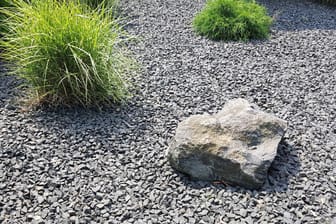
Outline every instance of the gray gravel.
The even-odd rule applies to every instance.
[[[77,109],[39,110],[27,113],[7,106],[15,95],[13,80],[1,77],[0,140],[0,223],[154,223],[331,223],[336,216],[336,168],[335,159],[336,133],[336,9],[301,0],[262,1],[276,19],[269,41],[257,41],[250,43],[233,43],[213,42],[197,36],[191,31],[191,21],[196,12],[202,8],[204,0],[191,1],[179,0],[124,0],[122,6],[130,22],[126,29],[131,33],[141,36],[142,42],[132,47],[145,71],[135,80],[139,89],[128,105],[99,112]],[[242,97],[258,104],[261,108],[289,121],[289,130],[270,171],[268,181],[260,191],[251,191],[240,188],[204,182],[195,182],[171,169],[165,158],[165,151],[178,122],[191,114],[212,113],[219,111],[227,100]]]

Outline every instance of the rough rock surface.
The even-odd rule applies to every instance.
[[[268,170],[276,155],[278,145],[285,133],[287,126],[285,121],[262,111],[249,104],[246,100],[242,99],[230,100],[219,113],[212,115],[194,115],[181,122],[178,126],[175,137],[168,149],[168,158],[172,166],[178,170],[200,180],[223,180],[226,182],[253,189],[260,188],[266,180]]]

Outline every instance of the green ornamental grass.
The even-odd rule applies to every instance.
[[[81,3],[89,6],[94,9],[101,8],[109,9],[113,9],[117,6],[118,0],[80,0]]]
[[[52,105],[67,105],[98,106],[105,104],[122,102],[129,96],[127,79],[134,71],[136,64],[128,52],[125,46],[130,37],[125,34],[112,17],[103,10],[91,10],[75,1],[39,0],[33,0],[28,4],[21,0],[12,1],[15,7],[1,10],[7,16],[6,25],[8,29],[0,43],[1,47],[5,50],[1,55],[13,65],[12,73],[25,79],[31,89],[33,99],[41,103],[47,102]]]
[[[1,10],[0,12],[0,37],[1,37],[3,32],[5,32],[5,29],[4,25],[3,25],[6,18],[5,14],[1,13]],[[6,7],[10,7],[10,5],[7,0],[0,0],[0,9]]]
[[[99,10],[103,8],[104,11],[110,13],[110,12],[114,14],[112,14],[116,19],[118,10],[117,12],[118,1],[120,0],[79,0],[79,3],[83,5],[85,5],[95,10]],[[4,22],[3,22],[6,18],[6,16],[2,13],[0,11],[0,35],[1,37],[3,33],[6,32],[5,28],[3,25]],[[7,7],[13,7],[12,3],[11,5],[12,0],[0,0],[0,8]],[[29,2],[31,0],[24,0],[25,2]],[[68,1],[77,1],[75,0],[65,0]],[[60,1],[65,1],[63,0],[57,0]]]
[[[268,37],[272,20],[267,14],[266,9],[256,3],[252,0],[208,0],[204,9],[198,14],[196,16],[193,21],[193,27],[198,34],[202,35],[214,40],[241,40],[245,41],[251,39],[263,39]]]

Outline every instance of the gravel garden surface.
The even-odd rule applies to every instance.
[[[336,218],[336,164],[335,160],[336,126],[336,9],[303,0],[261,1],[275,19],[270,39],[265,41],[241,42],[214,42],[195,35],[191,27],[192,18],[202,7],[205,1],[165,0],[123,0],[122,7],[128,22],[126,29],[132,34],[138,35],[142,41],[131,46],[143,67],[143,72],[134,80],[137,87],[133,97],[127,105],[101,111],[74,109],[42,110],[23,112],[14,103],[19,92],[14,89],[18,83],[14,78],[0,77],[0,223],[199,223],[331,223]],[[173,171],[165,159],[165,151],[179,121],[192,114],[213,113],[221,109],[226,101],[240,96],[258,105],[264,110],[273,113],[289,122],[289,129],[270,170],[269,177],[262,189],[253,191],[221,184],[190,180],[187,176]]]

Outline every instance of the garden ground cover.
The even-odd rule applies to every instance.
[[[141,42],[131,46],[143,68],[142,74],[133,80],[139,88],[133,92],[134,98],[126,105],[99,111],[77,109],[39,110],[23,113],[13,102],[19,93],[13,90],[18,81],[8,77],[0,77],[0,216],[2,223],[13,223],[44,220],[62,223],[67,221],[124,223],[253,223],[257,222],[276,223],[304,222],[319,223],[331,222],[336,213],[335,194],[336,94],[336,9],[307,1],[261,1],[275,19],[269,41],[239,42],[215,42],[196,35],[192,30],[192,18],[204,6],[204,1],[166,0],[124,0],[121,6],[127,18],[127,32],[140,36]],[[179,121],[192,114],[213,113],[219,110],[227,100],[242,97],[256,103],[264,110],[273,113],[289,122],[289,130],[270,171],[269,178],[264,187],[257,192],[218,184],[193,181],[171,169],[165,158],[165,151]]]

